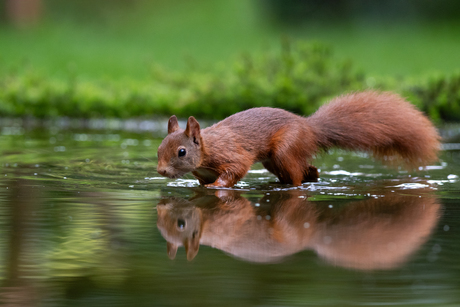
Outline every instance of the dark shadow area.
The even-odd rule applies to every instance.
[[[431,0],[408,0],[404,1],[392,0],[375,1],[357,0],[260,0],[261,5],[265,6],[269,15],[274,20],[286,25],[295,26],[310,21],[336,22],[340,21],[365,19],[376,21],[401,21],[399,22],[416,21],[457,20],[460,13],[460,2],[453,0],[429,1]]]

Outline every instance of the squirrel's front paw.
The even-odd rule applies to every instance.
[[[233,182],[229,182],[219,177],[214,183],[208,184],[203,185],[208,188],[228,187],[232,187],[234,184]]]
[[[221,185],[215,182],[210,184],[205,184],[204,187],[209,188],[213,188],[226,187],[225,185]]]

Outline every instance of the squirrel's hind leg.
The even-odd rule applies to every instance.
[[[304,171],[304,176],[302,182],[317,182],[319,177],[319,173],[316,167],[312,165],[307,165],[307,166]]]
[[[285,159],[281,160],[276,158],[269,160],[262,162],[262,163],[267,170],[276,175],[282,184],[291,184],[295,186],[299,186],[305,181],[313,181],[313,177],[306,176],[306,172],[308,168],[313,166],[302,165],[302,163],[299,163],[293,159]]]

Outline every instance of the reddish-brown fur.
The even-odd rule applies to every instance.
[[[162,199],[157,207],[157,225],[167,242],[168,257],[175,258],[178,247],[185,246],[188,261],[197,255],[200,245],[212,246],[241,259],[258,262],[274,262],[302,250],[311,249],[328,262],[338,266],[365,270],[394,268],[403,263],[426,242],[439,221],[441,207],[436,198],[429,195],[430,189],[408,190],[401,194],[388,192],[376,198],[350,202],[339,208],[331,209],[321,202],[310,202],[302,191],[296,190],[265,196],[257,202],[268,205],[258,207],[235,191],[219,190],[215,195],[202,195],[189,200],[177,198]],[[183,228],[178,227],[178,220],[182,220]],[[418,197],[422,192],[425,197]]]
[[[436,160],[439,147],[439,136],[434,126],[420,111],[397,95],[392,93],[380,93],[368,91],[338,97],[322,107],[312,116],[305,118],[281,109],[263,107],[250,109],[233,115],[208,128],[201,130],[197,121],[190,116],[185,131],[180,129],[175,116],[171,117],[168,126],[168,135],[159,147],[158,154],[158,172],[173,179],[190,171],[203,185],[229,187],[237,183],[247,172],[253,163],[259,161],[283,183],[298,185],[307,181],[316,181],[318,177],[317,169],[310,164],[314,154],[332,147],[338,147],[350,150],[361,150],[373,152],[374,156],[390,163],[401,161],[410,167],[423,165]],[[177,157],[178,148],[186,148],[188,156]]]

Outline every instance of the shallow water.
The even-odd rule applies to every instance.
[[[0,139],[1,162],[0,183],[0,301],[15,306],[168,306],[182,305],[217,306],[387,306],[460,306],[460,150],[443,150],[440,163],[415,172],[386,168],[365,155],[337,151],[317,158],[314,164],[321,169],[321,181],[296,188],[277,184],[274,176],[257,165],[235,189],[215,190],[200,188],[191,176],[176,180],[163,179],[156,172],[156,149],[161,141],[145,131],[121,132],[117,130],[86,130],[78,126],[66,129],[54,126],[30,129],[14,123],[3,127]]]

